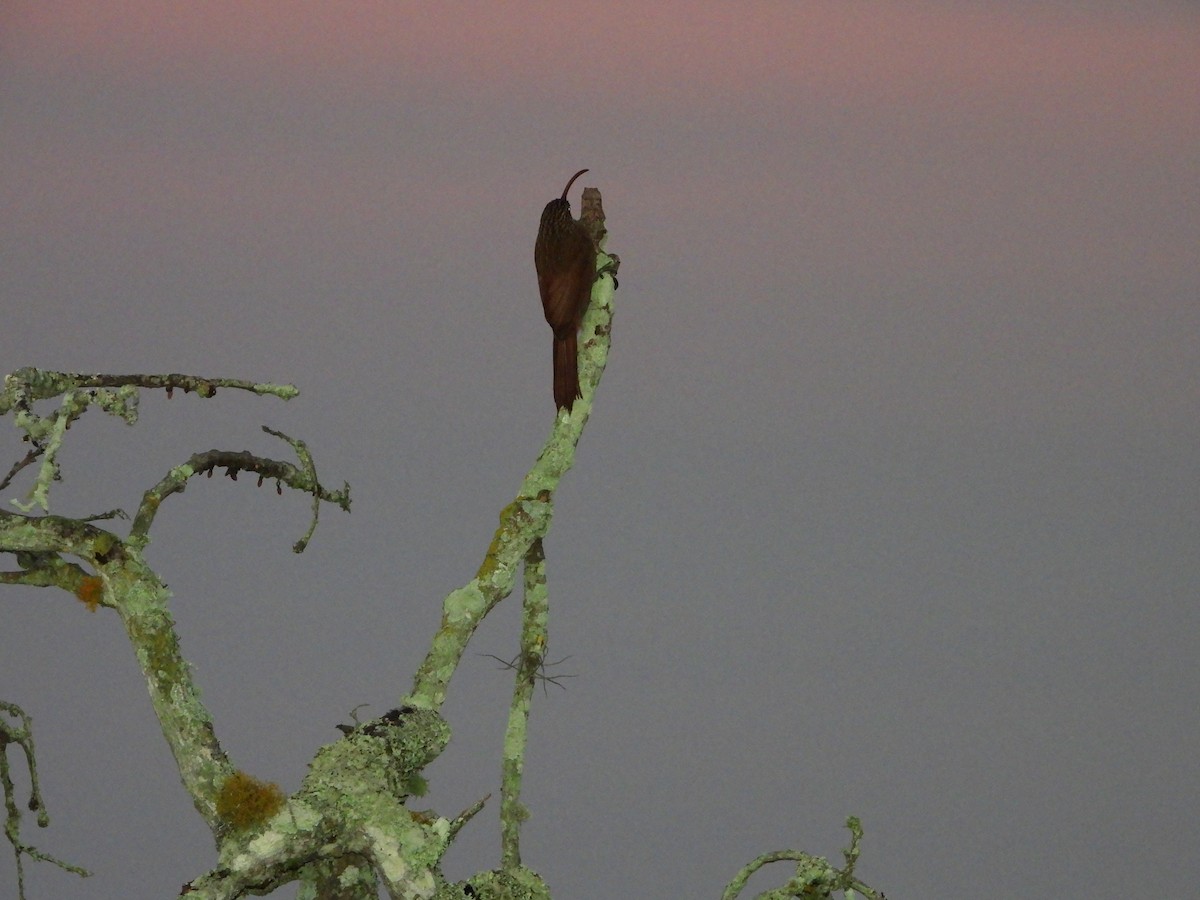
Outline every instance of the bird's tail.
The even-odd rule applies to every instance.
[[[555,338],[553,349],[553,389],[556,408],[564,408],[571,411],[575,397],[581,397],[578,374],[577,343],[577,335],[573,332],[564,339]]]

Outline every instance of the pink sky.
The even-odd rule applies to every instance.
[[[5,50],[20,57],[20,68],[45,77],[147,90],[220,92],[287,109],[289,98],[330,108],[408,99],[457,105],[509,103],[515,110],[593,108],[633,134],[643,134],[664,116],[728,122],[734,130],[751,121],[757,132],[801,115],[820,128],[822,120],[857,116],[902,122],[918,132],[948,115],[990,124],[1003,142],[1012,132],[1072,135],[1068,141],[1093,139],[1130,158],[1158,145],[1165,155],[1194,159],[1200,140],[1200,19],[1187,12],[1066,12],[1037,4],[915,3],[901,5],[807,4],[609,4],[601,16],[589,5],[546,3],[519,16],[485,4],[313,4],[287,9],[266,4],[129,2],[113,4],[27,4],[9,15],[21,38]],[[679,198],[697,171],[705,171],[734,196],[752,196],[756,185],[773,185],[795,173],[755,171],[700,156],[672,185],[669,172],[653,172],[653,182]],[[110,166],[149,173],[207,153],[204,144],[171,145],[162,161],[138,131],[109,135]],[[289,132],[274,151],[275,173],[286,170],[288,157],[306,152]],[[456,191],[454,174],[435,182],[442,203]],[[218,163],[225,176],[237,177],[234,165],[252,165],[248,157]],[[1180,184],[1187,171],[1164,171],[1163,180]],[[971,201],[965,194],[945,200],[948,209]],[[880,203],[879,191],[871,190],[865,202]],[[39,150],[70,155],[70,146]],[[839,177],[816,168],[818,180]],[[853,204],[852,189],[841,200]]]
[[[1190,13],[1065,12],[1032,4],[911,3],[902,5],[803,4],[608,4],[602,17],[571,4],[544,3],[537,15],[514,16],[499,6],[446,3],[434,7],[387,3],[315,4],[289,8],[243,3],[158,4],[150,3],[28,5],[11,15],[22,28],[21,54],[50,71],[65,65],[123,69],[159,78],[209,64],[248,78],[267,71],[303,81],[304,73],[343,70],[362,79],[417,79],[503,94],[513,90],[566,91],[601,102],[617,93],[626,101],[708,103],[714,90],[730,97],[771,83],[789,91],[826,92],[841,103],[912,100],[951,84],[964,95],[1001,92],[1036,102],[1039,92],[1074,98],[1086,115],[1112,115],[1119,106],[1137,117],[1130,125],[1144,130],[1179,124],[1180,115],[1194,128],[1200,115],[1194,100],[1200,85],[1197,21]]]
[[[1050,896],[1096,895],[1128,876],[1127,849],[1156,874],[1194,865],[1196,702],[1177,686],[1195,674],[1200,343],[1200,4],[1073,0],[945,2],[628,3],[21,2],[0,11],[0,193],[3,197],[0,360],[77,371],[187,371],[297,383],[305,393],[281,409],[236,398],[147,400],[138,430],[108,422],[124,450],[69,462],[63,489],[104,491],[84,511],[123,507],[194,450],[260,441],[264,422],[311,441],[324,478],[355,485],[350,521],[326,513],[310,553],[296,561],[290,519],[260,539],[195,511],[260,500],[217,478],[183,497],[155,542],[206,687],[233,749],[261,776],[292,781],[354,703],[381,704],[422,646],[443,592],[469,576],[550,421],[550,337],[537,298],[532,252],[539,212],[579,167],[603,191],[613,249],[623,258],[611,361],[552,536],[556,651],[574,656],[582,677],[548,703],[538,766],[555,798],[535,808],[530,854],[568,897],[627,869],[637,896],[716,896],[734,831],[756,852],[795,843],[836,857],[845,813],[864,814],[867,863],[890,896],[1003,895],[1019,858]],[[209,863],[204,836],[161,825],[187,805],[146,708],[117,628],[39,594],[0,635],[0,678],[46,729],[44,784],[61,796],[44,849],[109,871],[32,897],[149,896],[143,877],[103,846],[139,846],[163,896]],[[495,772],[475,763],[447,778],[456,810],[494,788]],[[146,804],[95,788],[94,773],[123,772]],[[456,748],[496,738],[470,713],[455,720]],[[161,455],[140,469],[142,434],[153,426]],[[202,625],[217,610],[236,614],[237,631]]]
[[[25,215],[31,223],[62,208],[122,210],[122,215],[184,217],[198,229],[256,229],[264,219],[377,221],[372,232],[386,240],[399,203],[453,220],[481,204],[507,204],[509,189],[495,176],[530,168],[538,134],[491,143],[506,117],[572,132],[588,153],[601,134],[611,149],[579,163],[622,183],[687,222],[720,208],[733,249],[750,268],[794,254],[797,228],[756,230],[760,209],[796,220],[815,261],[872,255],[890,271],[942,270],[955,279],[1005,278],[1017,260],[1030,277],[1107,282],[1118,272],[1132,283],[1187,279],[1195,270],[1195,231],[1155,223],[1183,192],[1196,193],[1200,128],[1200,16],[1159,5],[1140,14],[1063,10],[1060,4],[926,3],[902,5],[806,4],[628,4],[604,8],[549,3],[518,16],[484,5],[323,4],[287,14],[268,4],[28,4],[15,13],[17,69],[66,92],[43,110],[50,128],[11,136],[34,147],[25,177],[47,183]],[[456,156],[459,132],[422,133],[430,105],[467,130],[469,154]],[[658,132],[677,126],[686,139],[660,145]],[[675,240],[696,240],[689,229],[676,229]]]

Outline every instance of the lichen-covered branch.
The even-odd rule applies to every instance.
[[[11,773],[7,750],[9,744],[18,746],[23,752],[30,781],[30,796],[26,805],[29,810],[37,813],[37,826],[44,828],[51,823],[40,792],[31,718],[16,704],[0,700],[0,744],[0,785],[3,791],[6,812],[4,830],[6,838],[13,848],[18,882],[18,898],[25,900],[23,873],[23,857],[28,856],[36,860],[48,862],[82,877],[88,877],[91,873],[80,867],[67,863],[41,851],[23,841],[20,834],[21,815],[16,803],[15,787]],[[6,716],[18,720],[13,723]]]
[[[0,415],[14,414],[15,423],[31,447],[22,460],[18,460],[0,483],[0,488],[6,488],[17,473],[40,458],[42,462],[25,501],[13,501],[25,513],[36,507],[48,512],[50,486],[60,475],[58,455],[70,425],[93,405],[131,425],[137,421],[140,388],[165,389],[169,398],[177,388],[209,399],[222,387],[290,399],[299,393],[294,386],[255,383],[236,379],[214,379],[178,374],[154,375],[116,375],[69,373],[24,367],[6,376],[0,392]],[[37,402],[60,397],[59,407],[44,415],[36,412]]]
[[[276,492],[281,494],[284,483],[295,490],[310,494],[313,499],[313,515],[310,526],[304,537],[292,547],[297,552],[302,552],[316,527],[319,503],[332,502],[348,513],[351,503],[349,486],[345,484],[340,491],[332,491],[321,485],[316,475],[315,464],[304,442],[263,426],[264,431],[287,441],[296,450],[301,466],[240,451],[211,450],[194,454],[184,463],[175,467],[157,484],[145,493],[133,520],[129,543],[142,550],[149,541],[149,530],[162,503],[167,497],[185,490],[190,479],[202,475],[212,476],[213,471],[224,468],[226,476],[236,481],[240,472],[247,471],[256,474],[258,487],[268,479],[276,481]]]
[[[0,393],[0,416],[16,408],[26,407],[39,400],[50,399],[75,390],[138,388],[163,389],[171,396],[176,388],[187,393],[194,392],[205,398],[213,398],[219,388],[248,391],[263,396],[270,395],[289,401],[300,394],[295,386],[253,382],[241,379],[215,378],[174,373],[168,374],[137,374],[69,373],[26,367],[15,371],[6,377]]]
[[[286,883],[339,869],[337,897],[357,895],[342,889],[356,881],[366,888],[378,881],[392,898],[428,898],[445,885],[438,866],[450,840],[451,826],[446,818],[407,809],[406,798],[424,791],[421,770],[444,749],[450,737],[450,728],[436,711],[402,707],[352,729],[343,738],[318,750],[300,790],[265,821],[229,819],[220,838],[218,867],[184,886],[189,900],[223,900],[251,893],[266,893]]]
[[[855,817],[849,817],[846,824],[851,833],[851,845],[842,852],[846,863],[842,869],[837,869],[824,858],[793,850],[774,851],[760,855],[741,869],[722,894],[722,900],[736,900],[750,877],[762,867],[772,862],[791,861],[796,863],[794,874],[782,887],[758,895],[760,900],[788,900],[793,897],[802,900],[819,900],[832,897],[835,892],[842,892],[848,899],[855,893],[861,894],[868,900],[886,900],[884,894],[864,884],[855,877],[854,870],[859,854],[859,846],[863,833],[859,820]]]
[[[217,738],[211,715],[200,700],[200,692],[189,665],[182,655],[174,621],[168,606],[171,595],[165,584],[143,561],[138,551],[128,548],[121,565],[100,567],[99,572],[112,606],[119,614],[146,682],[152,705],[180,773],[181,779],[195,807],[215,835],[221,826],[216,802],[218,785],[234,769]]]
[[[579,367],[582,398],[575,401],[572,411],[558,410],[552,433],[522,483],[515,499],[502,510],[497,530],[474,579],[445,597],[441,623],[426,657],[416,675],[412,691],[403,702],[438,709],[444,701],[448,685],[475,629],[491,609],[511,593],[521,566],[534,541],[542,539],[548,533],[553,511],[553,495],[560,481],[574,463],[574,453],[591,413],[595,391],[608,359],[615,283],[611,256],[601,252],[597,268],[606,270],[593,287],[591,304],[583,322],[579,346]]]
[[[502,867],[509,870],[521,864],[519,840],[521,825],[529,816],[520,799],[528,721],[536,678],[544,663],[547,642],[549,609],[544,554],[541,541],[537,539],[530,548],[524,564],[524,595],[520,654],[514,666],[514,685],[503,749],[500,821],[501,827]]]
[[[210,715],[203,706],[189,666],[183,658],[168,605],[170,593],[160,578],[145,564],[139,552],[112,533],[87,522],[55,516],[31,517],[0,511],[0,550],[15,553],[29,578],[7,578],[13,582],[59,587],[72,593],[93,610],[100,606],[114,609],[120,616],[149,690],[150,698],[161,728],[179,767],[181,778],[198,811],[213,830],[219,826],[215,808],[216,783],[232,770],[216,739]],[[60,554],[83,560],[93,568],[94,574],[84,574],[82,567],[61,558]]]
[[[116,518],[116,512],[81,519],[0,511],[0,552],[15,556],[17,570],[0,572],[0,583],[62,588],[94,611],[104,606],[118,613],[147,684],[151,702],[188,794],[221,848],[242,821],[231,810],[270,809],[270,803],[249,804],[244,799],[230,807],[231,786],[259,784],[234,768],[217,740],[211,716],[200,701],[198,687],[181,652],[165,583],[148,567],[142,557],[157,510],[166,497],[182,491],[191,477],[221,469],[235,481],[239,472],[256,473],[259,485],[271,477],[281,493],[283,485],[311,494],[315,504],[332,501],[348,511],[350,490],[331,491],[320,485],[312,458],[302,442],[275,431],[264,429],[292,445],[300,465],[259,457],[249,453],[214,450],[194,455],[145,494],[126,539],[93,523],[94,518]],[[12,411],[32,448],[5,477],[6,484],[35,458],[43,459],[33,494],[37,502],[18,506],[48,505],[48,484],[58,477],[56,457],[71,422],[93,405],[133,423],[137,416],[137,390],[142,387],[179,388],[211,397],[218,387],[232,387],[289,398],[296,389],[224,379],[200,379],[190,376],[84,376],[25,369],[7,377],[0,398],[0,411]],[[55,391],[64,392],[59,407],[43,417],[34,411],[34,402],[54,398]],[[267,785],[249,797],[283,805]],[[23,854],[42,858],[34,849],[19,845]],[[312,525],[296,549],[308,541],[316,521],[315,511]]]
[[[199,475],[221,470],[233,480],[244,471],[313,497],[312,525],[293,549],[302,550],[311,536],[322,501],[349,508],[349,491],[327,491],[303,442],[264,428],[292,446],[297,464],[223,449],[196,453],[144,493],[125,538],[86,519],[27,515],[35,506],[48,511],[50,484],[60,476],[57,460],[69,426],[93,406],[133,424],[141,389],[185,390],[209,398],[222,386],[290,399],[294,387],[180,375],[86,375],[23,369],[6,377],[0,395],[0,413],[12,412],[30,448],[0,483],[7,487],[18,473],[36,464],[39,469],[21,513],[0,511],[0,552],[15,555],[18,570],[0,573],[0,583],[62,588],[93,610],[112,609],[119,615],[146,680],[152,704],[190,797],[213,834],[218,853],[217,867],[185,885],[181,893],[204,900],[267,893],[294,880],[302,883],[301,897],[370,898],[381,888],[392,898],[549,898],[540,876],[520,863],[519,833],[525,812],[519,801],[532,688],[544,667],[548,604],[542,539],[549,530],[556,487],[571,466],[607,361],[618,260],[604,251],[604,219],[598,191],[586,189],[582,219],[598,248],[597,278],[579,339],[580,399],[556,415],[553,431],[512,501],[501,513],[499,526],[473,580],[444,599],[441,625],[402,705],[381,717],[343,730],[343,738],[318,750],[300,790],[288,798],[278,787],[237,769],[222,749],[179,644],[166,585],[142,558],[160,505]],[[451,678],[477,625],[497,603],[509,595],[523,566],[525,589],[524,622],[503,760],[501,865],[454,886],[440,872],[441,857],[460,828],[482,807],[483,800],[450,821],[434,812],[408,809],[409,798],[424,794],[423,768],[443,751],[451,732],[439,713]],[[57,407],[37,411],[38,404],[56,399]]]

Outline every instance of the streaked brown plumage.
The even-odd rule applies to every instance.
[[[570,178],[560,198],[550,201],[543,211],[535,246],[535,264],[545,317],[553,330],[553,390],[556,407],[571,410],[575,398],[581,396],[578,377],[577,334],[589,303],[596,270],[596,251],[588,232],[580,222],[572,217],[567,193],[574,181],[589,169],[583,169]]]

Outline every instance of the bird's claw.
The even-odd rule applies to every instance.
[[[597,279],[604,275],[608,275],[612,278],[614,285],[614,290],[619,289],[619,283],[617,277],[620,264],[619,256],[615,254],[605,254],[607,257],[607,262],[597,269],[596,276]]]

